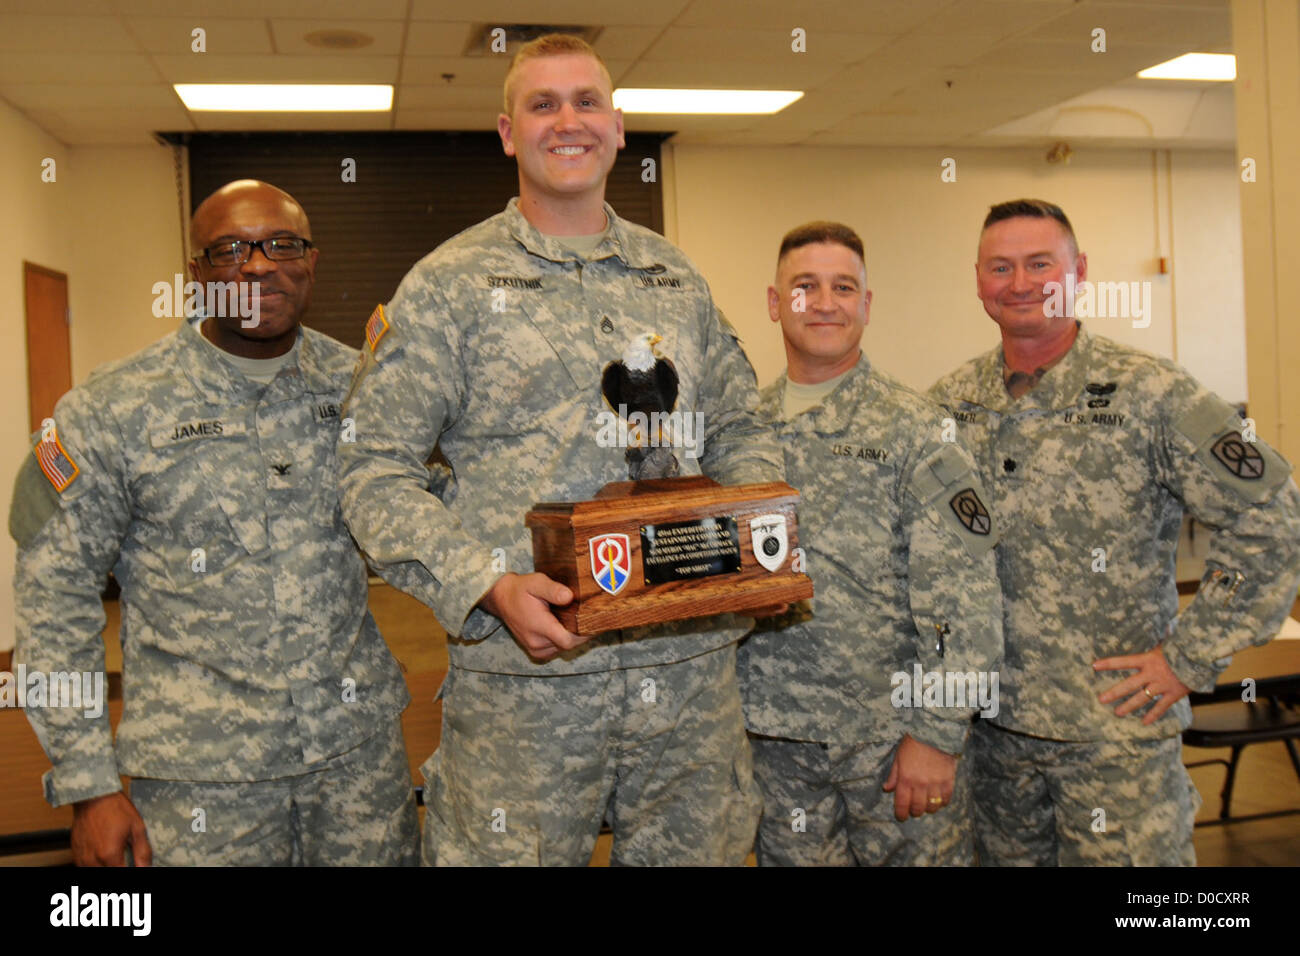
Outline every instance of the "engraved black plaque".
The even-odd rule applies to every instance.
[[[728,515],[681,522],[641,526],[641,555],[646,585],[653,585],[740,571],[741,555],[735,520]]]

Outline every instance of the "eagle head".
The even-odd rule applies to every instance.
[[[629,371],[644,372],[648,371],[654,367],[656,358],[653,347],[663,340],[660,335],[650,332],[636,335],[629,342],[623,356],[623,364]]]

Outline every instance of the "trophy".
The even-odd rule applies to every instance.
[[[534,568],[567,585],[576,595],[569,605],[554,610],[559,620],[572,632],[585,635],[672,620],[776,606],[812,597],[812,582],[804,572],[797,532],[798,491],[781,482],[723,487],[705,476],[679,477],[680,464],[671,450],[683,427],[682,416],[673,414],[679,382],[671,361],[654,353],[659,336],[644,333],[633,338],[620,362],[607,365],[602,377],[602,395],[626,426],[629,481],[606,484],[591,501],[537,504],[527,513],[526,524],[533,532]]]

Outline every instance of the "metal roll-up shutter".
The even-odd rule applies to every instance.
[[[314,242],[321,252],[311,306],[304,323],[356,348],[362,345],[364,324],[375,304],[388,301],[408,268],[446,239],[501,210],[518,189],[516,162],[503,154],[498,134],[479,132],[352,132],[344,133],[196,133],[187,135],[193,207],[225,182],[248,177],[269,182],[294,195],[310,217]],[[658,174],[662,134],[629,134],[607,185],[607,197],[620,216],[662,233],[662,199]],[[355,183],[342,180],[343,160],[355,160]],[[654,181],[645,182],[643,160],[654,159]]]

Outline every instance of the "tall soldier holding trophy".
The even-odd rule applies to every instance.
[[[575,37],[552,35],[522,46],[509,68],[499,129],[505,152],[518,160],[520,191],[503,212],[454,237],[413,267],[388,305],[375,310],[344,414],[355,421],[355,442],[339,444],[343,509],[351,530],[383,578],[430,605],[449,634],[451,668],[444,689],[442,745],[423,767],[427,779],[424,860],[431,864],[586,864],[606,813],[615,829],[612,862],[628,864],[739,864],[749,852],[760,812],[735,676],[735,645],[752,623],[730,614],[580,637],[563,628],[551,610],[574,597],[569,588],[535,571],[524,515],[532,502],[586,499],[630,472],[628,443],[601,440],[602,374],[636,339],[650,344],[676,371],[675,411],[703,415],[703,441],[675,456],[682,476],[705,474],[725,485],[781,480],[781,453],[756,417],[755,375],[700,275],[681,252],[656,234],[620,219],[604,200],[605,181],[625,140],[608,73],[595,51]],[[456,482],[439,498],[429,492],[425,462],[436,445],[451,463]],[[671,439],[641,433],[640,442]]]

